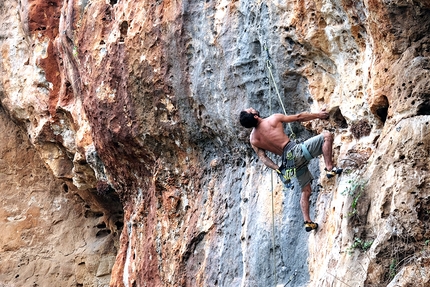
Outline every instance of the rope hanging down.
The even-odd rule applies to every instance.
[[[274,286],[277,286],[277,274],[276,261],[275,252],[276,248],[275,237],[275,222],[274,217],[275,219],[274,210],[274,186],[273,171],[271,177],[271,190],[272,224],[272,246],[273,258],[274,282]],[[281,97],[274,78],[272,71],[272,65],[266,42],[265,41],[263,47],[266,52],[266,66],[269,72],[270,77],[269,78],[269,85],[270,87],[270,81],[272,81],[274,87],[283,110],[283,111],[286,116],[286,110]],[[294,140],[297,138],[292,128],[290,123],[288,123],[290,131],[291,131],[290,138]],[[272,98],[270,92],[271,88],[269,87],[269,98],[270,114],[272,114],[272,104],[271,100]],[[291,276],[289,280],[284,286],[284,287],[288,285],[297,274],[296,270],[292,276]]]
[[[270,77],[269,78],[269,87],[270,85],[270,81],[272,82],[278,97],[280,103],[284,113],[286,115],[287,113],[278,89],[272,72],[272,64],[270,60],[270,57],[267,45],[265,42],[263,45],[263,47],[266,53],[266,66],[269,72]],[[290,123],[288,123],[290,131],[291,131],[290,138],[294,140],[296,139],[296,137],[295,133],[294,133]]]
[[[273,266],[274,286],[276,287],[277,285],[277,277],[276,260],[275,249],[276,246],[275,241],[275,225],[274,204],[274,184],[273,171],[271,174],[271,198],[272,218],[272,246],[273,262]],[[272,99],[270,92],[270,88],[269,91],[269,100],[270,114],[272,114]]]

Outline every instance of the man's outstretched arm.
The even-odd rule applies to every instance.
[[[276,114],[277,119],[282,122],[303,122],[310,121],[316,119],[327,119],[330,115],[324,110],[318,113],[312,113],[304,112],[294,115],[290,115]]]
[[[265,151],[265,150],[259,148],[253,145],[252,146],[253,148],[257,154],[260,160],[268,167],[275,170],[279,169],[279,166],[274,163],[267,155]]]

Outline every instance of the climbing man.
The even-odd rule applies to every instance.
[[[342,169],[335,167],[332,161],[332,150],[333,138],[332,134],[326,131],[305,141],[303,144],[295,144],[284,132],[283,123],[298,122],[304,122],[316,119],[327,119],[329,115],[324,109],[318,113],[307,113],[305,112],[294,115],[274,114],[266,118],[261,118],[259,112],[252,108],[244,109],[240,114],[240,122],[243,127],[248,128],[253,128],[250,137],[250,142],[253,148],[263,163],[268,167],[275,170],[283,183],[288,186],[292,177],[296,176],[302,190],[300,204],[304,219],[305,230],[308,232],[318,228],[318,224],[311,221],[309,213],[309,200],[311,193],[311,184],[312,176],[307,167],[311,159],[323,154],[325,165],[325,169],[327,178],[331,178],[342,173]],[[283,157],[281,166],[276,165],[266,154],[266,150]]]

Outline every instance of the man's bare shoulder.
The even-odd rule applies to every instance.
[[[284,117],[284,115],[282,114],[274,114],[265,119],[267,122],[273,125],[279,124],[278,123],[283,121]]]
[[[281,120],[284,116],[285,118],[285,115],[280,113],[275,113],[277,114],[273,114],[267,118],[272,118],[277,120]]]
[[[286,115],[278,113],[279,114],[274,114],[267,119],[271,118],[271,122],[275,125],[281,123],[287,123],[297,121],[297,115]]]

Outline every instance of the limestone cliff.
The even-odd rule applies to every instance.
[[[337,1],[258,1],[12,0],[0,2],[0,82],[1,116],[0,165],[3,233],[0,237],[0,285],[11,286],[399,286],[430,286],[430,180],[428,175],[430,142],[430,0],[360,1],[341,0]],[[305,233],[299,206],[300,189],[284,190],[272,173],[259,161],[248,143],[249,131],[238,125],[238,113],[251,105],[263,115],[283,111],[268,73],[266,47],[277,87],[289,114],[326,108],[331,114],[330,121],[314,121],[304,125],[292,124],[299,142],[326,128],[335,134],[334,159],[345,171],[343,175],[330,181],[318,176],[323,165],[318,158],[312,161],[313,182],[312,215],[321,226],[317,233]]]

